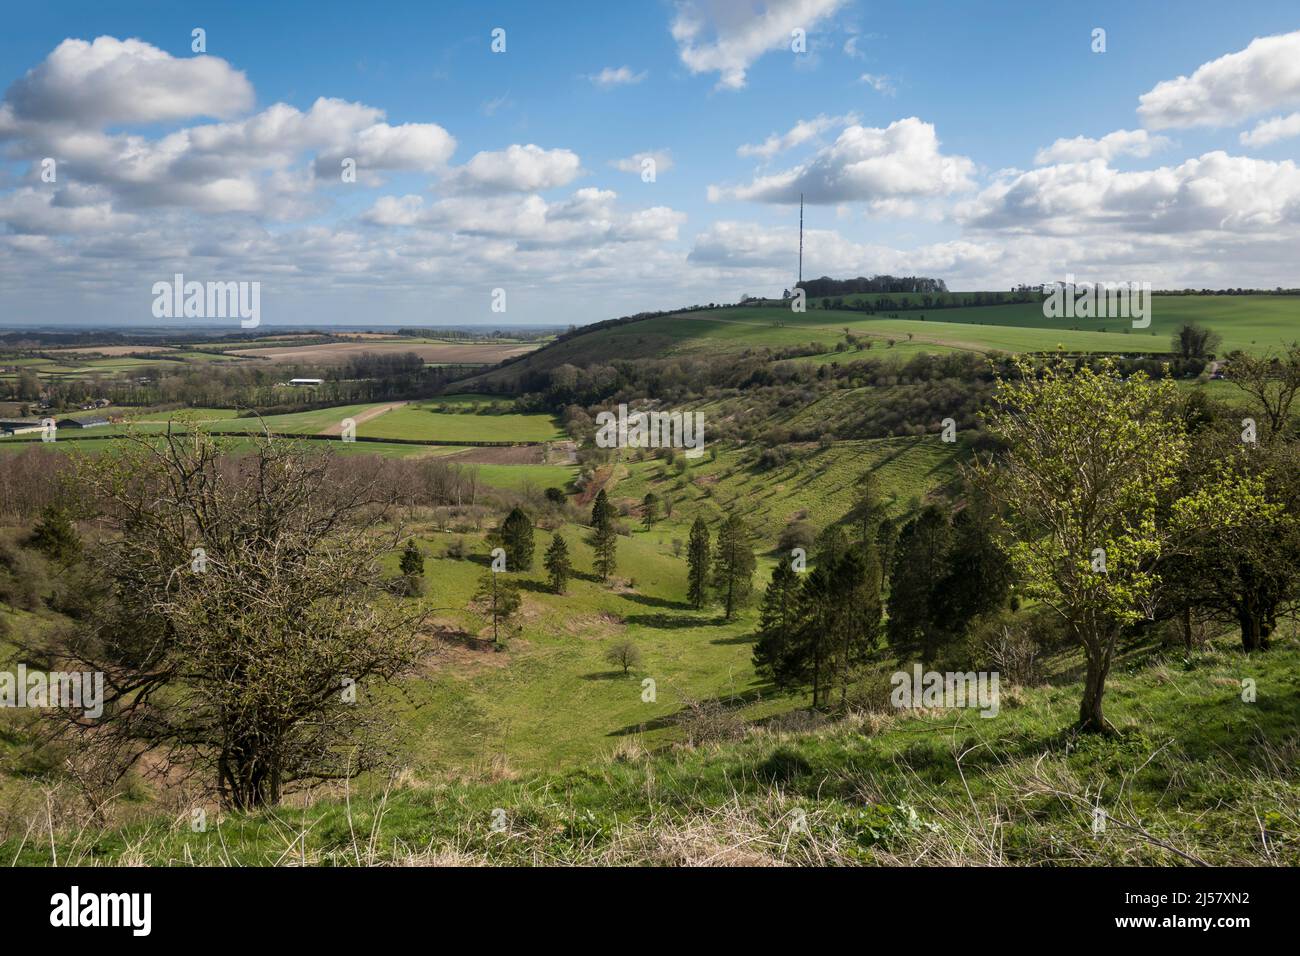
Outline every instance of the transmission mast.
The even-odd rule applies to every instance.
[[[800,284],[802,280],[803,233],[803,195],[801,192],[800,199],[799,239],[798,279]]]

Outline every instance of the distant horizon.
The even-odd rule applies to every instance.
[[[256,329],[242,329],[237,326],[210,324],[181,325],[173,324],[163,325],[124,323],[60,323],[56,326],[42,326],[25,323],[8,323],[0,320],[0,329],[11,331],[111,331],[136,330],[161,335],[180,333],[215,333],[255,337],[269,329],[296,328],[322,331],[330,334],[382,330],[414,329],[438,331],[460,331],[481,334],[486,332],[519,330],[526,331],[564,330],[568,325],[526,324],[495,324],[491,325],[382,323],[340,325],[316,323],[281,323],[265,322]]]
[[[178,333],[189,334],[198,333],[256,337],[272,330],[295,330],[318,331],[325,334],[413,329],[436,331],[457,331],[483,335],[495,331],[558,332],[627,317],[613,315],[582,322],[559,323],[549,322],[525,323],[429,323],[415,322],[331,323],[312,320],[281,322],[264,320],[256,329],[241,329],[233,318],[225,323],[197,320],[191,324],[172,322],[160,323],[134,321],[108,322],[55,321],[43,325],[26,322],[9,322],[0,317],[0,332],[30,332],[56,334],[60,332],[130,332],[161,336]],[[1196,294],[1300,296],[1300,287],[1276,285],[1268,287],[1227,287],[1220,289],[1204,287],[1156,288],[1151,291],[1152,296]],[[949,289],[947,294],[1006,293],[1011,289],[984,288]],[[706,302],[661,310],[647,309],[626,314],[635,315],[644,312],[685,312],[710,304]],[[778,299],[778,293],[754,298]]]

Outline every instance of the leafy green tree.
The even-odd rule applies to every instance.
[[[1184,359],[1205,359],[1218,348],[1222,341],[1220,334],[1197,324],[1191,322],[1182,324],[1172,338],[1173,353]]]
[[[643,511],[643,524],[646,531],[650,530],[659,517],[659,497],[652,492],[648,492],[645,496],[642,503]]]
[[[161,435],[127,436],[113,455],[87,456],[81,476],[99,495],[103,536],[89,563],[96,598],[88,615],[58,637],[60,655],[104,676],[104,711],[97,721],[69,718],[70,752],[112,781],[150,757],[207,778],[225,806],[243,811],[276,804],[286,788],[345,778],[383,767],[391,750],[382,715],[365,700],[348,700],[342,690],[396,679],[421,658],[423,613],[378,590],[381,563],[400,543],[372,483],[334,468],[330,461],[286,440],[257,436],[240,469],[227,468],[220,443],[202,428],[189,425]],[[192,565],[196,544],[206,549],[206,563]]]
[[[498,532],[502,547],[506,553],[507,567],[508,571],[531,571],[534,560],[534,529],[531,519],[520,508],[514,507],[504,520]]]
[[[1281,432],[1291,424],[1293,406],[1300,392],[1300,344],[1292,343],[1284,355],[1252,355],[1234,351],[1229,358],[1230,381],[1240,390],[1247,394],[1263,419],[1260,423],[1264,439]]]
[[[748,528],[738,515],[727,516],[720,529],[714,554],[713,573],[713,586],[723,604],[726,619],[731,620],[738,609],[746,603],[752,591],[753,584],[752,580],[756,562]]]
[[[1295,602],[1300,571],[1300,522],[1295,505],[1300,498],[1300,462],[1295,443],[1278,443],[1262,448],[1233,450],[1227,457],[1215,460],[1208,475],[1173,505],[1173,526],[1181,544],[1166,573],[1187,605],[1204,608],[1213,618],[1230,621],[1238,626],[1244,651],[1268,650],[1277,621],[1287,604]]]
[[[642,660],[642,655],[637,645],[628,639],[619,639],[606,650],[604,656],[605,660],[613,666],[622,668],[624,676],[628,674],[630,669],[639,665]]]
[[[572,570],[567,543],[557,530],[553,535],[551,542],[545,554],[544,563],[548,573],[551,588],[557,594],[565,594],[568,579],[572,575]]]
[[[1195,453],[1189,456],[1183,497],[1171,509],[1178,545],[1171,557],[1162,560],[1166,608],[1182,616],[1185,639],[1190,642],[1192,610],[1197,609],[1210,618],[1237,624],[1245,652],[1268,649],[1279,618],[1300,600],[1300,442],[1297,438],[1293,410],[1300,388],[1300,346],[1293,344],[1282,354],[1257,356],[1233,352],[1228,363],[1230,381],[1245,395],[1249,418],[1236,413],[1217,423],[1212,409],[1194,410],[1184,418],[1195,437]]]
[[[1083,650],[1087,664],[1078,727],[1095,733],[1107,730],[1102,703],[1106,682],[1120,630],[1147,615],[1158,582],[1150,570],[1168,537],[1156,520],[1159,503],[1173,485],[1188,451],[1179,416],[1177,387],[1170,378],[1154,382],[1139,371],[1123,382],[1110,358],[1076,369],[1063,357],[1038,370],[1026,358],[1016,361],[1016,376],[998,380],[991,410],[984,413],[989,432],[1006,447],[996,463],[978,463],[974,474],[990,500],[1003,507],[1012,540],[1009,555],[1025,593],[1054,611]]]
[[[706,523],[703,518],[697,516],[690,530],[687,550],[688,572],[688,600],[693,608],[702,609],[708,602],[708,586],[711,551],[710,534]]]

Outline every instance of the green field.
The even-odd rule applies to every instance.
[[[504,414],[444,413],[433,410],[438,403],[423,403],[408,405],[389,411],[358,426],[357,436],[370,438],[430,440],[460,442],[541,442],[558,440],[564,437],[553,417],[539,414]],[[473,403],[461,401],[468,406]]]
[[[246,417],[217,422],[211,429],[215,432],[260,432],[264,427],[274,433],[287,435],[302,434],[318,434],[330,428],[340,425],[344,419],[356,417],[367,411],[379,407],[379,402],[331,407],[305,412],[260,417]]]
[[[1150,329],[1130,329],[1130,335],[1161,338],[1163,349],[1181,324],[1194,322],[1214,329],[1223,336],[1222,353],[1234,350],[1255,351],[1271,348],[1300,339],[1300,297],[1273,295],[1243,295],[1239,296],[1154,296],[1152,305]],[[981,307],[922,310],[928,321],[1034,328],[1052,328],[1057,321],[1045,318],[1040,304],[1030,303]],[[1086,331],[1106,327],[1108,333],[1123,333],[1124,322],[1104,319],[1086,320],[1059,320],[1066,327]],[[826,315],[817,299],[806,316]],[[899,319],[911,319],[918,315],[912,311],[901,311]]]

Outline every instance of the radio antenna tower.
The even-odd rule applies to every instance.
[[[801,284],[802,278],[803,235],[803,195],[801,192],[800,201],[799,238],[798,280]]]

